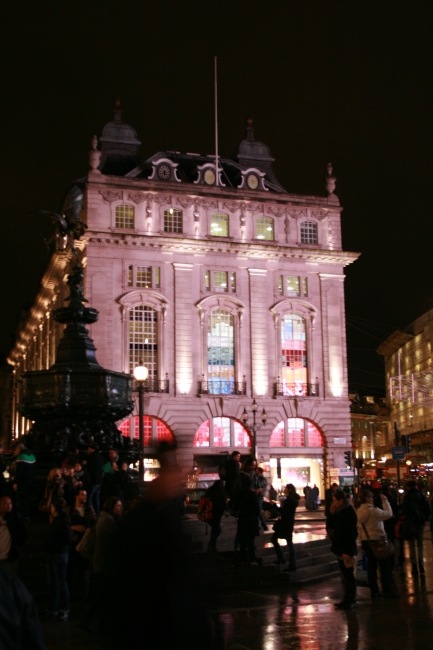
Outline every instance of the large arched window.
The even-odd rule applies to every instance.
[[[198,448],[205,447],[230,447],[243,448],[251,447],[251,440],[245,428],[238,421],[225,417],[215,417],[206,421],[197,429],[192,447]]]
[[[134,206],[126,204],[116,205],[115,212],[115,227],[121,229],[134,229]]]
[[[271,448],[282,447],[323,447],[324,444],[322,435],[315,425],[307,420],[300,418],[291,418],[282,421],[277,425],[272,433],[269,444]]]
[[[144,305],[138,305],[130,309],[129,314],[129,368],[131,375],[136,365],[143,365],[147,367],[149,379],[158,379],[158,322],[156,310]]]
[[[305,395],[308,393],[306,329],[305,319],[296,314],[286,314],[281,319],[281,367],[282,393],[285,395]]]
[[[214,309],[207,315],[207,350],[208,372],[207,382],[208,384],[208,392],[212,394],[233,394],[235,390],[235,371],[234,336],[234,318],[232,314],[222,309]]]
[[[144,440],[144,447],[157,447],[161,442],[166,441],[170,443],[174,443],[174,439],[173,435],[166,425],[159,419],[148,416],[143,416]],[[130,416],[118,427],[123,436],[139,440],[139,416]],[[131,437],[131,430],[133,435]]]

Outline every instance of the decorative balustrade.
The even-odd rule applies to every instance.
[[[208,395],[246,395],[246,381],[244,375],[243,381],[212,379],[205,380],[203,376],[199,386],[199,394]]]
[[[319,397],[319,382],[311,383],[300,383],[302,382],[289,383],[282,381],[278,377],[278,380],[275,384],[275,397]]]
[[[143,383],[143,388],[144,392],[149,393],[169,393],[169,381],[167,373],[165,379],[161,380],[154,378],[148,377]],[[132,381],[133,387],[133,391],[138,391],[138,381],[134,379]]]

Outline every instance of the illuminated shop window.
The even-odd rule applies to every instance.
[[[226,447],[247,448],[251,447],[251,440],[245,428],[238,422],[231,418],[223,417],[216,417],[206,421],[197,429],[193,444],[194,447]]]
[[[270,438],[270,447],[288,447],[292,448],[307,447],[323,447],[324,444],[322,435],[315,425],[305,419],[299,418],[290,418],[279,423],[274,430]]]
[[[115,227],[121,229],[134,229],[134,207],[130,205],[124,204],[116,206],[115,213]]]
[[[306,221],[301,223],[300,234],[301,232],[301,243],[310,244],[317,244],[318,242],[317,227],[317,223],[308,221]]]
[[[302,317],[296,314],[287,314],[281,320],[281,373],[282,391],[284,395],[308,395],[307,374],[306,322]]]
[[[259,239],[269,241],[274,241],[274,219],[262,216],[257,218],[256,225],[256,239]]]
[[[174,443],[174,438],[171,432],[161,420],[148,416],[143,416],[144,442],[144,447],[156,447],[163,441]],[[122,433],[123,436],[130,437],[131,425],[132,420],[134,439],[139,440],[139,416],[132,416],[127,419],[118,427]]]
[[[211,235],[221,237],[228,237],[229,233],[229,229],[228,225],[229,223],[228,219],[228,215],[223,213],[218,212],[211,215],[210,232]]]
[[[182,233],[182,211],[177,209],[170,208],[164,211],[164,232]]]

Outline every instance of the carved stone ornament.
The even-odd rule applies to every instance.
[[[223,203],[223,208],[227,210],[232,214],[241,209],[241,205],[239,203],[231,202],[226,202],[228,203]]]
[[[327,218],[329,214],[329,211],[324,209],[318,209],[320,210],[311,211],[311,216],[316,219],[320,221],[321,221]]]
[[[200,201],[196,204],[205,209],[215,208],[216,209],[218,208],[218,204],[217,201]]]
[[[179,199],[178,197],[177,202],[185,209],[187,209],[194,205],[195,205],[196,201],[193,199],[189,198],[185,198]]]
[[[160,205],[169,204],[170,206],[172,202],[171,197],[172,196],[163,195],[151,195],[151,199],[155,204]]]
[[[333,170],[332,163],[328,163],[327,168],[327,172],[325,180],[325,185],[328,195],[332,195],[334,193],[336,185],[337,178],[333,175]]]
[[[300,209],[290,209],[289,208],[288,213],[291,217],[295,219],[306,218],[307,214],[306,210]]]
[[[129,199],[131,199],[135,204],[139,205],[145,202],[147,197],[143,193],[137,192],[135,193],[130,193],[129,195]]]
[[[269,212],[271,213],[278,218],[280,218],[287,215],[287,208],[273,207],[272,206],[268,208]]]
[[[99,192],[105,201],[110,202],[110,203],[116,200],[122,200],[122,193],[120,192],[115,192],[107,190],[100,190]]]

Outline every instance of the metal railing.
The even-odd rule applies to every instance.
[[[199,383],[199,394],[218,395],[246,395],[246,381],[244,376],[243,381],[226,380],[212,379],[206,380],[203,378]]]
[[[311,383],[289,383],[282,381],[278,380],[275,384],[275,397],[319,397],[319,382]]]
[[[149,393],[169,393],[169,383],[168,374],[166,374],[166,379],[161,380],[154,378],[147,378],[143,383],[143,388],[144,392]],[[138,391],[138,381],[134,379],[132,380],[133,386],[133,391]]]

